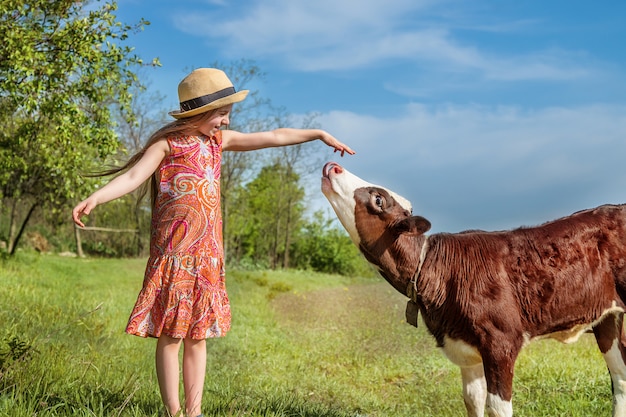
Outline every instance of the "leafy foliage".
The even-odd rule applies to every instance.
[[[24,361],[30,359],[36,351],[31,342],[26,341],[15,335],[11,335],[6,337],[0,344],[0,376],[13,364],[18,361]]]
[[[244,256],[255,259],[273,268],[284,265],[284,256],[291,235],[295,234],[302,220],[304,209],[302,202],[304,191],[299,184],[299,176],[286,166],[277,162],[272,165],[263,167],[256,178],[242,188],[238,196],[237,204],[239,212],[233,214],[229,230],[232,234],[236,235],[238,243],[243,249]],[[234,220],[238,220],[239,224],[234,224]]]
[[[299,177],[284,164],[277,162],[272,165],[263,167],[257,177],[234,193],[234,208],[229,217],[226,228],[230,236],[231,245],[227,260],[240,266],[247,266],[271,268],[286,267],[347,275],[371,276],[375,274],[342,228],[338,228],[334,220],[325,218],[322,211],[315,212],[311,220],[304,217],[304,190],[299,184]],[[287,264],[286,257],[287,252],[291,254]]]
[[[0,130],[0,188],[3,199],[10,199],[31,208],[44,207],[54,212],[63,208],[65,203],[87,192],[91,186],[76,173],[90,170],[94,162],[100,161],[117,150],[119,145],[115,132],[109,103],[114,99],[131,120],[129,87],[138,81],[132,69],[143,64],[142,59],[132,54],[131,46],[121,46],[131,32],[140,29],[149,22],[142,21],[132,27],[118,22],[114,13],[117,7],[116,2],[104,3],[99,7],[87,6],[88,2],[69,0],[2,0],[0,5],[0,121],[4,128]]]
[[[325,273],[335,273],[348,276],[353,275],[368,276],[373,274],[373,272],[343,229],[339,229],[333,221],[325,218],[322,211],[314,213],[313,219],[305,224],[299,238],[294,245],[294,265],[299,268],[312,270]]]

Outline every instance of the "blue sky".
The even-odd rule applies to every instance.
[[[158,56],[163,67],[149,71],[150,87],[165,96],[164,108],[173,109],[177,106],[176,86],[190,69],[249,58],[267,74],[263,84],[250,86],[295,116],[316,112],[316,122],[357,151],[353,157],[328,156],[367,181],[387,186],[412,201],[415,213],[430,219],[434,231],[458,231],[468,229],[496,230],[537,224],[602,204],[626,202],[626,3],[622,0],[585,1],[441,0],[192,0],[175,2],[162,0],[119,0],[118,19],[129,24],[144,18],[152,23],[129,40],[136,53],[148,61]],[[330,211],[316,178],[306,187],[314,206]],[[311,151],[327,152],[321,145]]]

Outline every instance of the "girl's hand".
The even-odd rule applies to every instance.
[[[166,139],[163,138],[154,143],[147,148],[137,163],[131,167],[127,171],[113,179],[107,184],[93,193],[86,199],[81,202],[73,209],[72,214],[73,221],[80,227],[85,227],[80,218],[85,215],[88,215],[96,206],[118,198],[136,189],[153,174],[169,151],[169,145]]]
[[[333,147],[335,152],[341,152],[341,157],[343,157],[346,152],[351,155],[356,153],[348,146],[339,141],[332,135],[326,132],[324,132],[320,139],[329,146]]]
[[[91,197],[79,203],[73,210],[72,213],[72,217],[75,224],[81,227],[85,227],[82,221],[80,220],[82,216],[90,214],[90,213],[97,204]]]

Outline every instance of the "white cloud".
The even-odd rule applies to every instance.
[[[582,53],[570,53],[558,50],[547,50],[549,51],[538,52],[522,56],[495,58],[488,61],[483,61],[483,69],[486,78],[496,80],[512,81],[519,80],[542,80],[565,81],[590,77],[599,71],[580,63],[590,59]]]
[[[431,107],[411,104],[404,114],[390,120],[346,112],[330,112],[319,119],[321,125],[354,148],[358,154],[340,161],[347,169],[369,181],[388,186],[411,200],[417,212],[436,222],[435,229],[452,231],[469,228],[507,228],[524,224],[536,224],[581,209],[605,203],[626,201],[626,165],[622,162],[626,151],[626,106],[591,105],[574,108],[551,108],[528,112],[514,107],[453,106]]]
[[[516,54],[512,51],[500,53],[482,50],[464,37],[456,34],[455,30],[505,32],[508,24],[510,31],[532,30],[532,19],[508,23],[498,22],[465,22],[466,17],[444,20],[438,18],[447,13],[446,6],[452,5],[460,10],[469,7],[466,3],[405,0],[353,0],[349,1],[323,0],[309,2],[288,0],[254,1],[244,7],[239,6],[236,13],[230,13],[228,6],[209,12],[198,11],[178,12],[175,17],[177,28],[190,34],[205,38],[225,53],[238,57],[265,58],[272,57],[297,70],[310,71],[360,69],[374,65],[381,65],[390,60],[398,60],[415,68],[434,72],[482,74],[485,79],[505,81],[518,80],[562,80],[589,76],[591,71],[577,53],[543,48],[534,52]]]

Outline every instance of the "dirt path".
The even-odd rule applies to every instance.
[[[300,294],[286,293],[276,297],[273,301],[273,306],[282,324],[302,329],[346,329],[362,328],[364,324],[369,323],[371,328],[378,328],[396,324],[404,320],[404,312],[406,304],[406,297],[398,293],[386,282],[359,285],[314,291]]]

